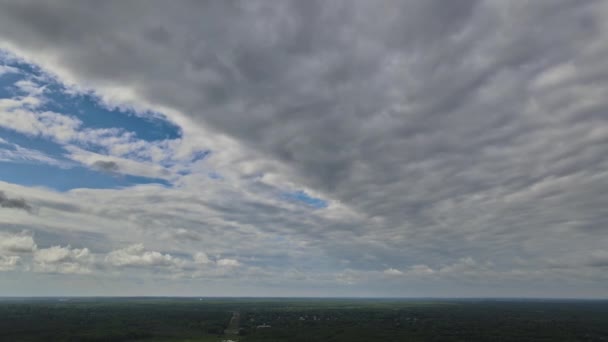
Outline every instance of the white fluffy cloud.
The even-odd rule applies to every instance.
[[[0,232],[0,252],[15,253],[28,253],[33,252],[37,249],[37,245],[34,241],[32,236],[25,233],[17,234],[12,234],[5,232]]]
[[[33,257],[34,265],[34,270],[38,272],[73,274],[86,274],[91,273],[91,265],[93,261],[93,257],[88,248],[79,249],[68,246],[64,247],[58,246],[54,246],[36,250]]]
[[[21,271],[30,271],[41,273],[79,274],[82,275],[108,271],[118,274],[126,267],[131,268],[130,272],[136,270],[153,273],[160,269],[167,271],[173,276],[193,278],[202,277],[225,277],[231,269],[243,266],[238,260],[229,258],[211,258],[204,252],[196,252],[189,255],[177,256],[146,249],[142,243],[133,244],[123,248],[112,250],[106,253],[92,251],[88,248],[74,248],[69,245],[65,246],[56,245],[40,249],[30,232],[22,232],[17,234],[0,231],[0,271],[7,271],[14,270],[21,266]]]
[[[212,262],[209,258],[207,254],[203,252],[196,252],[194,256],[194,261],[199,264],[208,264]]]
[[[135,244],[124,248],[110,252],[106,257],[106,262],[107,262],[115,266],[132,266],[136,267],[141,266],[176,266],[181,262],[177,259],[168,254],[164,254],[156,251],[145,251],[143,244]]]
[[[39,263],[54,263],[69,262],[77,260],[86,259],[90,258],[90,252],[87,248],[79,249],[73,249],[69,246],[65,247],[57,246],[52,246],[52,247],[43,249],[39,249],[35,252],[34,256],[34,260]]]
[[[66,115],[48,111],[37,112],[33,109],[40,103],[37,98],[30,96],[16,99],[0,99],[0,126],[21,133],[32,136],[42,136],[54,139],[59,142],[66,142],[75,138],[76,131],[81,124],[80,120]]]

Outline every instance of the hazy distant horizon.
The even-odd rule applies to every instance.
[[[0,300],[14,300],[47,299],[51,300],[72,299],[118,299],[133,300],[156,299],[203,300],[207,299],[212,300],[280,300],[284,299],[291,300],[355,300],[418,301],[484,301],[511,301],[515,302],[522,301],[538,301],[559,302],[582,301],[590,301],[599,302],[608,301],[608,298],[581,297],[577,298],[569,298],[565,297],[561,298],[547,297],[349,297],[331,296],[323,297],[305,296],[301,297],[295,296],[282,296],[276,297],[258,296],[178,296],[171,296],[0,296]]]

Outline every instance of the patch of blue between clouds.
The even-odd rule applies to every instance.
[[[15,83],[25,78],[21,73],[14,73],[8,72],[0,75],[0,98],[9,98],[13,97],[17,95],[13,88],[12,88]]]
[[[11,88],[17,81],[37,78],[36,82],[45,87],[45,96],[48,100],[39,109],[43,111],[51,111],[76,117],[83,122],[83,126],[89,128],[120,128],[129,132],[134,132],[139,139],[150,141],[179,138],[182,134],[179,127],[164,119],[160,113],[149,112],[139,115],[133,111],[120,108],[108,108],[100,104],[99,99],[91,94],[70,94],[65,87],[52,78],[46,75],[36,66],[18,61],[12,61],[3,65],[18,69],[20,73],[6,73],[0,77],[0,98],[9,98],[20,94]],[[43,85],[39,80],[44,80]]]
[[[124,108],[108,108],[100,103],[99,99],[91,94],[71,94],[63,85],[44,73],[38,66],[26,63],[14,57],[8,52],[0,50],[0,65],[14,68],[18,72],[8,72],[0,75],[0,98],[12,98],[24,95],[14,84],[25,79],[45,87],[44,97],[46,101],[35,110],[42,111],[51,111],[78,118],[82,123],[81,129],[116,128],[124,132],[132,132],[139,139],[151,142],[160,140],[181,138],[181,128],[166,120],[160,113],[138,113]],[[161,179],[127,175],[113,175],[89,169],[83,166],[74,166],[68,169],[38,163],[0,162],[0,180],[28,186],[44,186],[62,191],[78,188],[117,188],[140,184],[158,183],[170,187],[170,182]],[[36,150],[60,161],[69,161],[65,156],[67,152],[63,146],[44,137],[30,136],[0,127],[0,137],[10,143],[17,144],[25,148]],[[205,159],[212,151],[203,151],[194,156],[198,160]],[[94,146],[86,146],[87,150],[99,153],[105,152]]]
[[[111,109],[101,106],[96,98],[89,94],[70,95],[60,91],[53,86],[46,88],[53,90],[45,95],[51,100],[44,104],[41,109],[71,115],[77,118],[83,122],[83,126],[89,128],[119,128],[128,132],[134,132],[137,138],[148,141],[171,139],[175,139],[181,137],[181,132],[179,128],[168,121],[161,119],[159,114],[155,113],[145,113],[144,116],[139,116],[131,111],[126,111],[119,109]]]
[[[64,169],[44,164],[19,164],[7,162],[0,162],[0,180],[11,183],[29,186],[44,186],[59,191],[65,191],[78,188],[105,189],[110,188],[119,188],[142,184],[160,184],[167,187],[172,186],[168,181],[161,179],[143,177],[127,175],[114,175],[95,171],[84,167],[78,166],[68,169]]]
[[[310,196],[305,191],[299,190],[298,191],[288,192],[284,192],[281,197],[286,200],[303,204],[316,209],[320,209],[328,207],[328,202],[322,199]]]
[[[66,152],[61,145],[42,137],[25,135],[2,127],[0,127],[0,137],[9,142],[31,149],[37,150],[46,154],[52,155],[58,159],[62,159],[60,156]],[[11,63],[13,64],[0,63],[0,64],[12,67],[18,70],[18,73],[10,72],[0,75],[0,99],[9,99],[20,95],[15,88],[15,83],[21,80],[26,80],[28,74],[34,76],[40,76],[40,72],[36,71],[34,67],[23,63]]]
[[[62,155],[67,152],[61,145],[47,139],[47,138],[36,136],[30,136],[26,135],[1,127],[0,128],[0,137],[10,143],[13,143],[29,149],[37,150],[59,160],[66,160]]]
[[[199,151],[194,153],[191,161],[194,162],[200,161],[205,159],[211,155],[211,151],[209,150],[202,150],[204,151]]]

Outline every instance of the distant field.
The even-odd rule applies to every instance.
[[[0,341],[269,341],[608,341],[608,301],[460,300],[346,299],[212,298],[40,298],[36,299],[0,299]]]

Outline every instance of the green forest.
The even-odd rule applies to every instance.
[[[312,299],[228,298],[40,298],[36,299],[0,299],[0,341],[252,341],[608,341],[608,301],[540,300],[419,300],[393,299]]]

